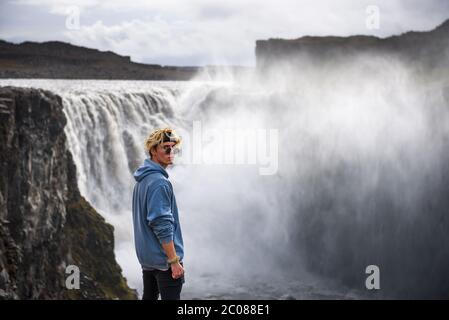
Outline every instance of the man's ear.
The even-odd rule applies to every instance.
[[[155,147],[152,147],[150,150],[150,158],[152,159],[154,155],[152,154],[155,153],[156,153]]]

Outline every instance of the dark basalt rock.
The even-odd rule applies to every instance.
[[[76,168],[66,144],[64,129],[66,122],[60,97],[44,90],[8,87],[2,87],[0,91],[0,285],[0,299],[133,299],[137,297],[136,292],[128,287],[114,256],[113,227],[106,222],[79,193],[76,177]],[[80,289],[67,289],[65,283],[67,277],[66,270],[67,265],[77,265],[80,271]]]
[[[106,79],[141,80],[190,80],[199,69],[195,67],[162,66],[155,64],[145,64],[132,62],[129,56],[122,56],[109,51],[101,51],[58,41],[52,41],[40,43],[34,42],[25,42],[16,44],[0,40],[0,78],[36,78],[59,79]]]
[[[386,56],[390,58],[397,57],[415,67],[417,72],[424,70],[437,72],[441,65],[440,61],[446,61],[449,57],[447,49],[449,45],[449,20],[446,21],[431,31],[417,32],[411,31],[403,34],[384,38],[360,35],[347,37],[325,36],[320,37],[306,36],[296,39],[272,39],[256,41],[256,65],[259,72],[271,71],[287,61],[290,71],[297,72],[312,65],[324,69],[329,64],[341,63],[353,59],[354,55],[364,55]]]

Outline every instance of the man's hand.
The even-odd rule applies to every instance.
[[[172,275],[173,279],[177,279],[182,277],[184,274],[184,269],[182,265],[178,262],[171,264]]]
[[[169,260],[171,260],[175,258],[176,257],[176,253],[173,240],[167,243],[162,243],[162,246]],[[174,263],[170,265],[172,271],[172,275],[173,279],[177,279],[183,276],[184,272],[184,269],[182,265],[178,262]]]

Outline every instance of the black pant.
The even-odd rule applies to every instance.
[[[143,270],[143,295],[142,300],[157,300],[160,292],[161,300],[180,300],[180,295],[182,288],[182,286],[185,281],[183,275],[181,278],[175,279],[172,278],[172,272],[170,267],[167,271],[155,270]]]

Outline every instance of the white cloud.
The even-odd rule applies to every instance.
[[[155,62],[163,60],[168,61],[164,64],[174,64],[180,60],[191,59],[192,63],[184,60],[183,64],[195,64],[204,63],[211,64],[236,63],[251,64],[253,59],[254,41],[247,39],[245,33],[239,33],[223,32],[223,26],[220,22],[196,23],[181,20],[170,22],[157,15],[151,20],[144,21],[136,19],[131,21],[125,21],[115,25],[109,26],[100,21],[88,26],[83,26],[78,30],[68,30],[64,33],[70,41],[75,44],[99,48],[103,50],[109,50],[126,55],[131,54],[134,60],[139,61]]]
[[[231,0],[221,3],[208,0],[136,0],[130,1],[110,0],[106,1],[92,0],[73,1],[67,0],[20,0],[15,2],[19,7],[38,6],[47,10],[50,14],[65,15],[67,7],[75,5],[79,7],[81,14],[81,28],[77,30],[65,30],[59,25],[59,32],[48,33],[48,41],[57,39],[104,50],[111,50],[122,54],[131,56],[133,60],[166,64],[208,64],[219,63],[242,64],[253,64],[255,40],[273,37],[294,38],[306,35],[331,35],[372,34],[382,37],[403,32],[411,29],[422,30],[430,29],[449,17],[449,5],[447,1],[432,0],[425,2],[413,0],[378,0],[374,2],[369,0],[350,0],[344,1],[322,0],[277,0],[263,1],[249,0],[243,1]],[[366,14],[365,7],[371,4],[378,5],[381,11],[381,24],[379,30],[368,30],[365,25]],[[36,28],[36,36],[39,32],[39,25],[45,25],[45,20],[42,16]]]
[[[10,1],[18,5],[25,6],[33,6],[44,7],[48,8],[49,12],[53,14],[66,15],[69,7],[75,6],[82,10],[94,7],[98,5],[100,1],[94,0],[79,0],[75,1],[71,0],[18,0],[14,1]]]

